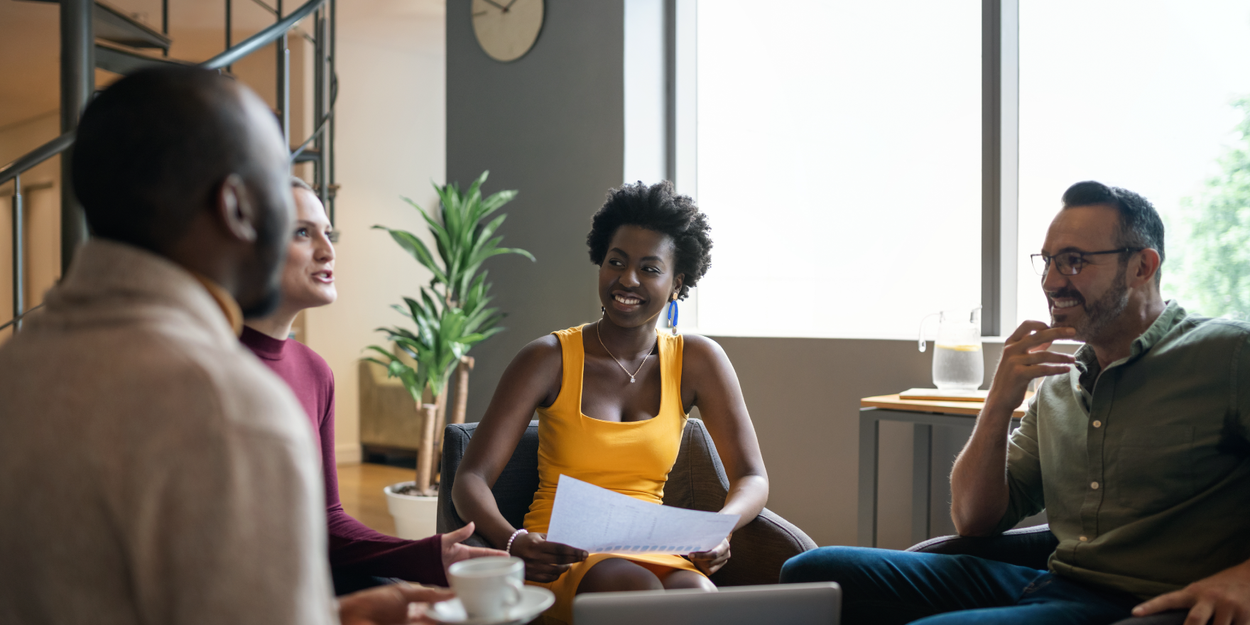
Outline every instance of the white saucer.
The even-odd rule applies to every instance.
[[[436,603],[430,608],[426,615],[439,623],[451,625],[522,625],[529,622],[553,604],[555,600],[554,594],[546,588],[531,586],[522,586],[521,601],[510,609],[502,619],[468,619],[460,599],[456,598]]]

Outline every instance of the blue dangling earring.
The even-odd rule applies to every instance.
[[[678,313],[678,307],[676,299],[672,299],[668,307],[667,316],[673,335],[677,335]]]

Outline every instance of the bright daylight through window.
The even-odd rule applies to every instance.
[[[1019,250],[1022,257],[1038,251],[1066,186],[1087,178],[1136,191],[1151,201],[1162,215],[1167,229],[1163,287],[1164,298],[1178,298],[1188,310],[1214,316],[1229,314],[1245,318],[1250,311],[1250,187],[1244,180],[1250,169],[1250,9],[1244,1],[1216,0],[1183,3],[1173,0],[1050,0],[1020,2],[1020,65]],[[1018,263],[1018,318],[1049,320],[1038,279],[1029,262]]]
[[[858,2],[719,0],[699,3],[697,15],[697,200],[714,227],[713,267],[698,289],[698,327],[706,334],[769,336],[914,338],[923,315],[943,309],[977,307],[981,296],[981,9],[979,0]]]

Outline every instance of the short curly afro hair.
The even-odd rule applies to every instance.
[[[678,299],[685,299],[690,291],[706,273],[710,265],[710,252],[712,245],[708,221],[689,196],[676,194],[670,181],[664,181],[648,186],[640,181],[609,191],[606,202],[594,215],[591,229],[587,236],[590,259],[595,265],[603,265],[612,237],[620,226],[633,225],[669,236],[675,243],[675,272],[684,276]]]

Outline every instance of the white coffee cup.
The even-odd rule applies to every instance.
[[[521,602],[524,573],[524,561],[517,557],[494,556],[468,559],[452,564],[449,568],[449,580],[453,590],[463,606],[468,617],[472,619],[503,619],[510,609]]]

